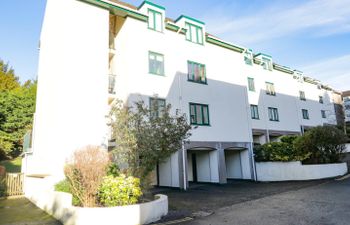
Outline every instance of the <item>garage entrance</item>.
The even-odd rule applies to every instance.
[[[188,163],[187,167],[188,181],[191,182],[210,182],[215,183],[219,182],[218,159],[216,150],[206,148],[204,149],[187,150],[187,163]]]

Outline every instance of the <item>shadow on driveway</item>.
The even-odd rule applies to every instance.
[[[21,198],[0,199],[0,225],[58,225],[63,225],[58,221],[51,216],[37,207],[28,200],[23,197]]]
[[[168,196],[169,202],[169,214],[159,222],[163,222],[180,219],[186,217],[198,217],[210,215],[217,209],[252,200],[263,198],[269,196],[316,185],[327,182],[329,180],[301,181],[279,182],[258,182],[238,180],[232,180],[225,184],[222,185],[218,184],[212,184],[190,183],[190,187],[188,191],[178,190],[180,189],[156,187],[151,191],[155,194],[164,194]]]

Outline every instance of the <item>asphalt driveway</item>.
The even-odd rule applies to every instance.
[[[227,184],[222,185],[212,184],[192,184],[190,189],[187,191],[182,191],[177,189],[163,188],[157,188],[152,191],[155,193],[162,193],[168,196],[169,200],[169,214],[160,221],[162,223],[168,221],[178,220],[182,218],[189,217],[198,219],[202,217],[208,217],[215,216],[217,210],[238,204],[279,194],[315,186],[329,182],[329,180],[319,180],[315,181],[291,182],[276,182],[264,183],[248,181],[231,181]]]

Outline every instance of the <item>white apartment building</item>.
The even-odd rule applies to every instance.
[[[345,121],[346,123],[350,123],[350,91],[346,91],[342,93],[343,100],[343,104],[345,117]]]
[[[106,123],[106,116],[113,101],[120,99],[129,104],[140,99],[152,105],[152,97],[157,95],[161,104],[170,103],[174,112],[177,110],[187,115],[188,122],[199,127],[194,130],[189,143],[157,167],[158,185],[185,188],[192,182],[226,183],[228,179],[255,179],[253,152],[253,143],[263,143],[277,140],[281,135],[292,134],[299,135],[311,127],[326,124],[336,125],[333,90],[295,70],[276,64],[271,56],[262,53],[256,54],[249,49],[229,43],[207,33],[204,22],[184,15],[175,20],[166,17],[166,8],[145,0],[138,8],[115,0],[48,0],[40,40],[40,50],[37,103],[33,130],[32,151],[25,156],[27,174],[51,174],[59,180],[63,178],[63,167],[66,160],[75,149],[88,145],[100,145],[108,149],[109,141],[109,129]]]

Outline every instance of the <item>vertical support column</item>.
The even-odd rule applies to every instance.
[[[187,166],[188,168],[187,161],[187,150],[186,150],[183,145],[183,149],[180,149],[178,152],[179,174],[179,183],[180,189],[182,189],[187,190],[189,185],[187,173]]]
[[[225,153],[224,149],[223,149],[221,144],[220,143],[217,147],[218,161],[219,178],[219,182],[220,184],[224,184],[227,183],[227,173],[226,168]]]
[[[247,146],[249,154],[249,158],[251,174],[251,179],[255,181],[257,181],[256,165],[255,163],[253,147],[253,143],[249,143],[248,145],[247,143]]]

